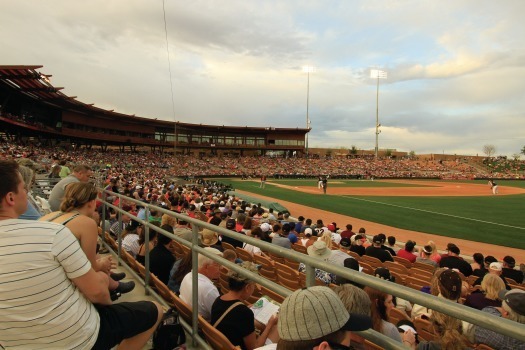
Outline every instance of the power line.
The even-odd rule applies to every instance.
[[[165,35],[167,54],[169,74],[169,77],[171,92],[172,107],[174,127],[174,155],[176,155],[177,132],[177,125],[175,111],[174,94],[172,77],[170,57],[169,45],[167,25],[166,17],[165,4],[165,0],[163,0],[162,3],[165,34]]]

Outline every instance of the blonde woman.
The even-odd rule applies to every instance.
[[[436,243],[431,240],[427,242],[427,245],[431,247],[432,249],[429,259],[433,260],[434,261],[439,265],[441,259],[441,255],[438,253]]]
[[[28,203],[26,211],[19,217],[19,219],[32,220],[38,220],[42,216],[40,212],[39,208],[31,194],[31,188],[34,181],[34,174],[33,170],[26,166],[20,165],[19,167],[19,171],[21,174],[25,184],[25,188],[27,192],[27,197]]]
[[[81,247],[95,271],[102,271],[109,274],[112,268],[117,267],[110,256],[98,259],[96,250],[98,235],[98,228],[97,224],[93,218],[95,211],[98,192],[96,186],[92,183],[86,182],[70,183],[66,188],[65,194],[60,207],[60,211],[54,212],[44,216],[40,220],[61,224],[69,228],[79,242]],[[117,282],[110,278],[109,290],[119,293],[126,293],[132,290],[135,285],[133,281],[127,282]],[[118,297],[114,292],[112,297]]]
[[[465,303],[465,305],[481,310],[488,306],[497,307],[501,307],[502,303],[498,297],[499,291],[506,289],[503,281],[498,275],[492,274],[486,274],[483,279],[481,285],[481,291],[476,291],[467,296]]]
[[[331,232],[327,231],[328,232],[324,232],[322,236],[318,238],[318,241],[321,241],[325,243],[327,248],[331,250],[332,248],[333,243],[332,240],[332,236]]]

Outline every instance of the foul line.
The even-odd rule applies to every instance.
[[[370,200],[355,197],[340,195],[341,197],[346,198],[350,198],[356,200],[374,203],[389,206],[418,211],[434,214],[451,217],[456,218],[473,221],[489,224],[506,227],[518,229],[525,230],[525,227],[520,227],[509,225],[497,223],[481,220],[470,218],[463,217],[450,214],[443,213],[437,212],[416,208],[402,206],[394,204],[386,203]]]

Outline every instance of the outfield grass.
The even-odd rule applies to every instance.
[[[379,181],[361,180],[332,179],[331,179],[330,178],[329,185],[330,188],[335,187],[364,187],[369,188],[402,187],[437,187],[432,185],[427,185],[404,183],[383,182]],[[277,180],[272,180],[271,182],[283,185],[292,186],[304,186],[317,187],[318,183],[316,179],[279,179]]]
[[[524,209],[525,195],[492,196],[472,197],[391,197],[327,195],[304,193],[269,185],[264,189],[259,189],[259,183],[250,181],[230,180],[231,184],[235,188],[336,213],[346,215],[398,228],[512,247],[521,249],[525,249],[525,228]],[[498,181],[500,185],[513,186],[525,188],[525,183],[521,181]],[[295,184],[289,179],[286,184],[292,186],[301,186],[299,181]],[[291,213],[297,216],[301,213]]]

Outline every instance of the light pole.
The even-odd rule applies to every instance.
[[[376,134],[375,141],[375,157],[377,160],[378,156],[378,139],[380,131],[379,128],[381,125],[379,122],[378,106],[379,92],[379,79],[386,79],[387,77],[387,72],[382,70],[375,69],[371,69],[370,73],[370,77],[376,79],[377,79],[376,105],[376,127],[375,136]]]
[[[307,73],[307,89],[306,110],[306,128],[308,129],[310,128],[309,109],[309,76],[311,72],[315,72],[315,67],[311,66],[304,66],[302,71]],[[306,155],[308,158],[308,130],[305,136],[305,147]]]

